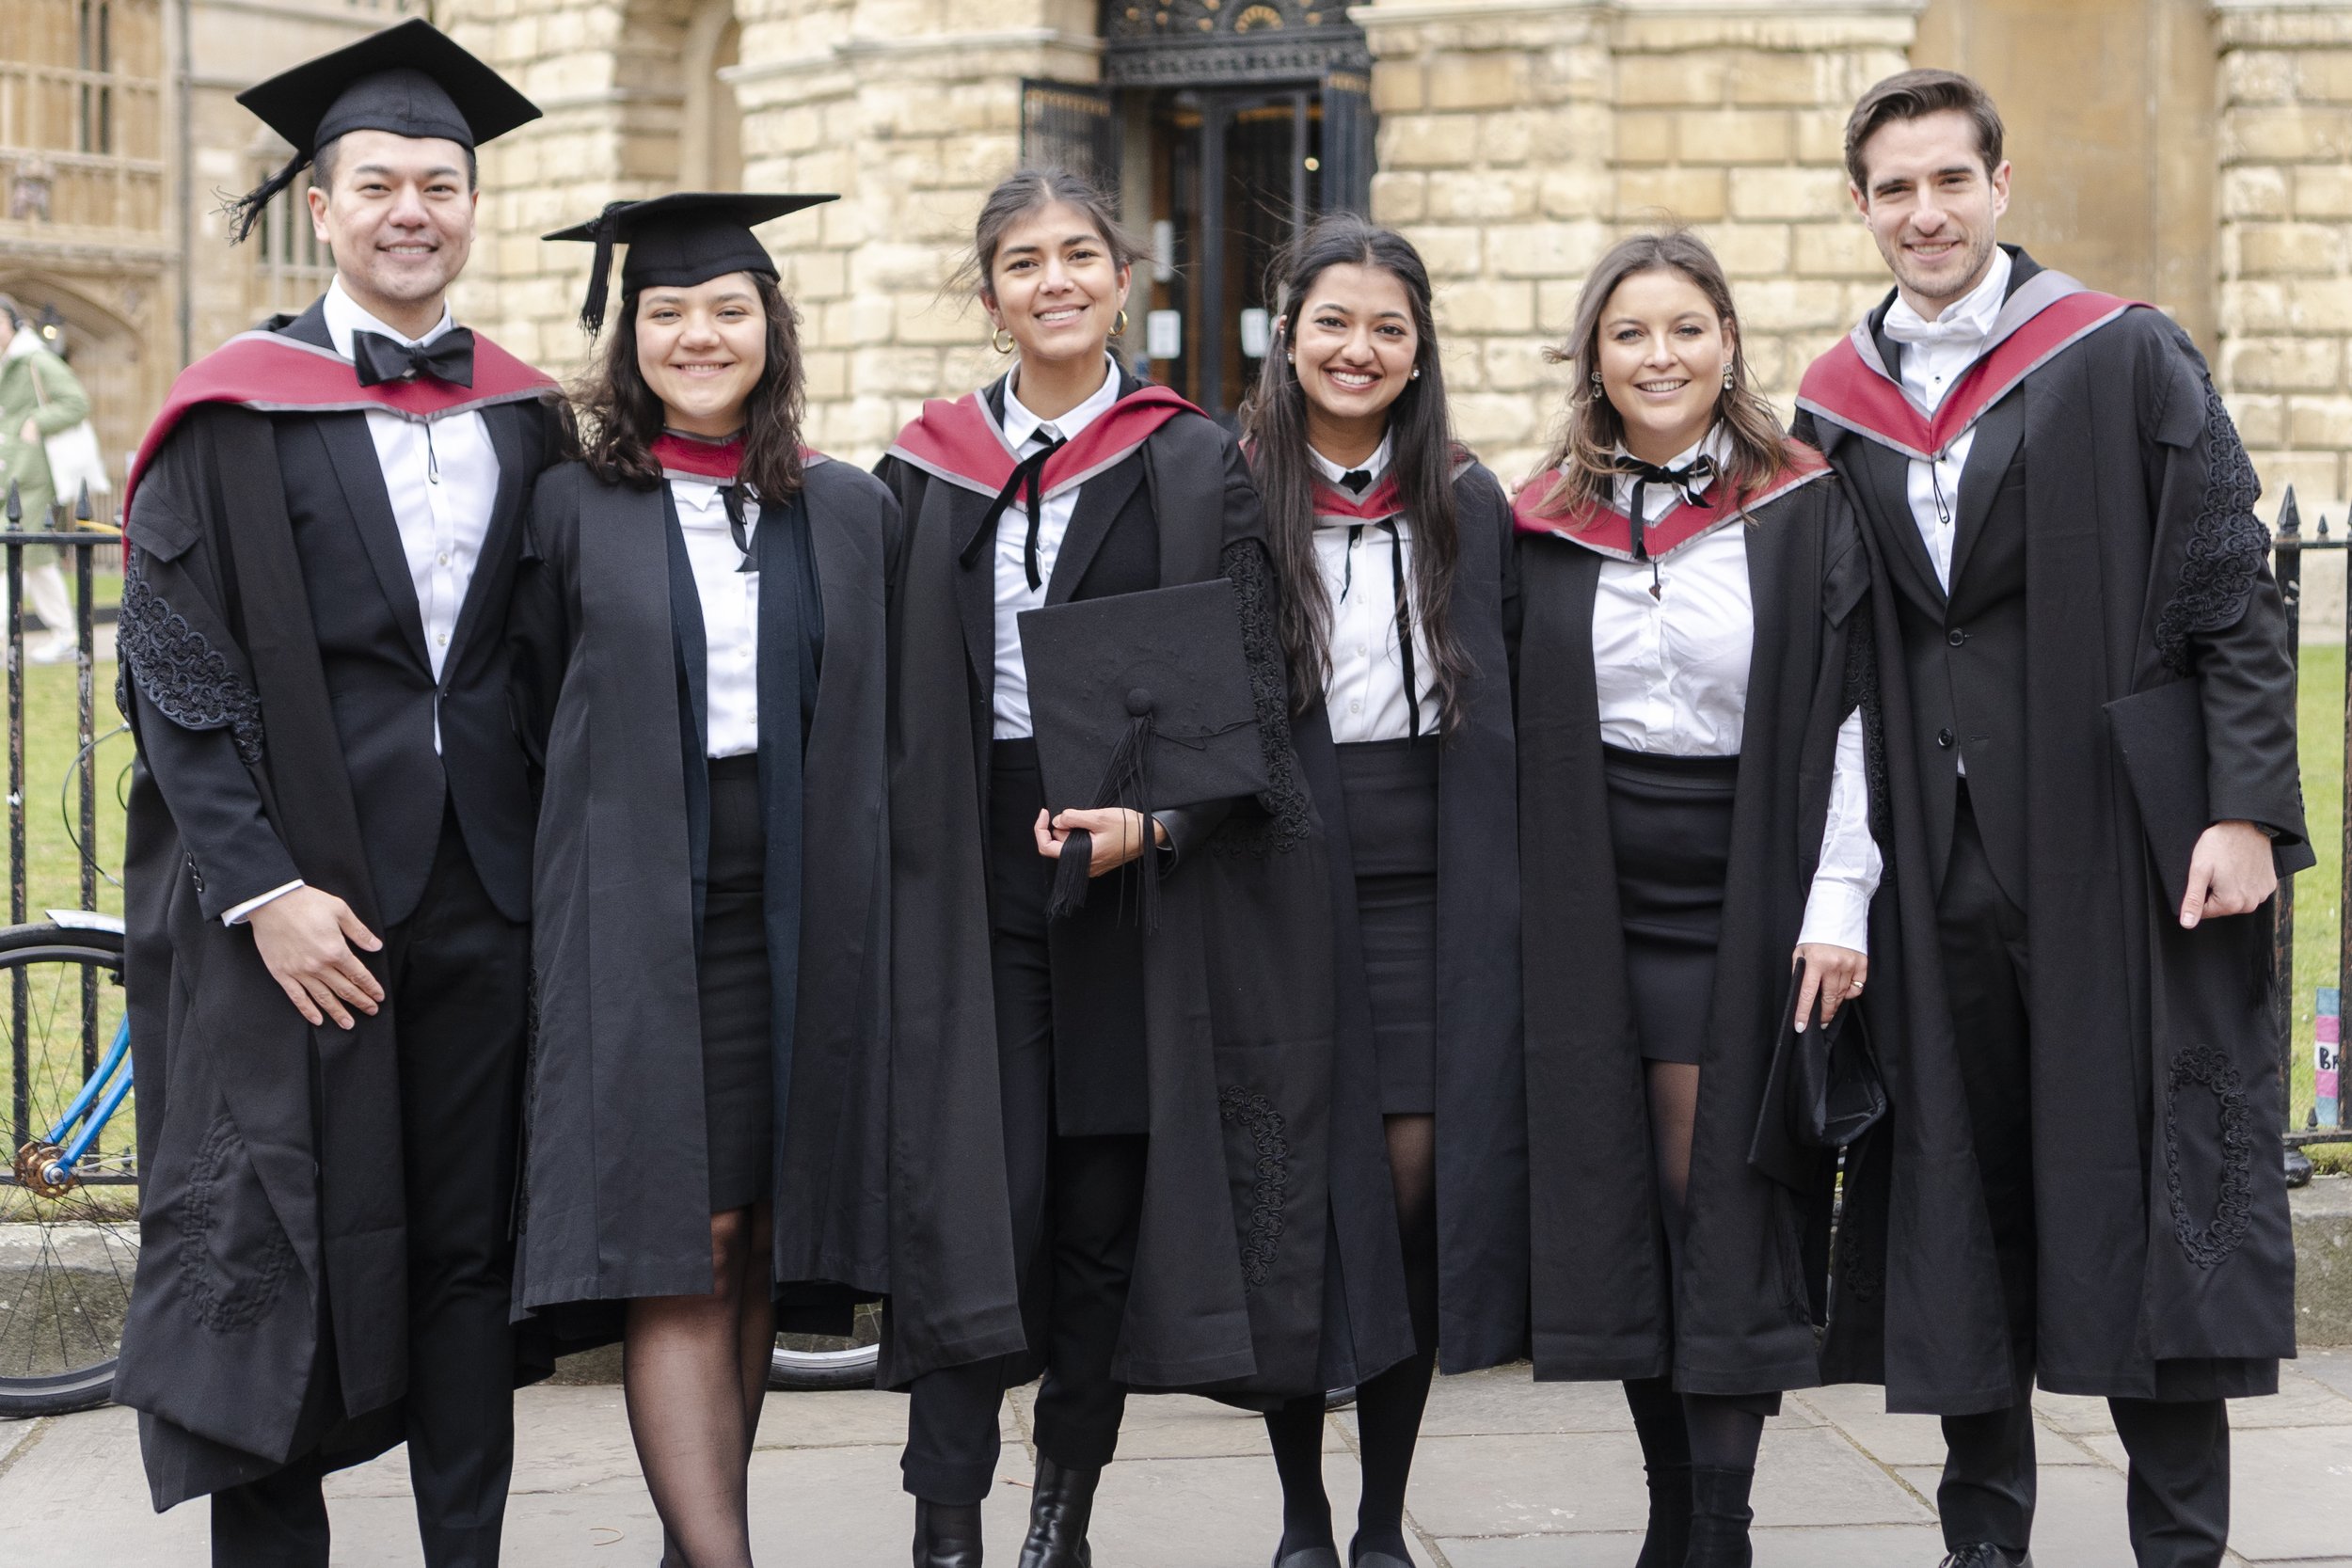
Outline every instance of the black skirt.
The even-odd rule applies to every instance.
[[[771,978],[767,944],[764,879],[765,841],[755,754],[709,760],[710,809],[708,868],[698,983],[710,1209],[716,1215],[771,1196],[773,1061]]]
[[[1382,1114],[1434,1114],[1437,1036],[1437,911],[1438,746],[1435,737],[1343,744],[1334,747],[1345,803],[1366,987],[1373,1017]]]
[[[1701,1059],[1708,1022],[1727,870],[1739,759],[1732,757],[1677,757],[1604,747],[1604,767],[1629,996],[1643,1059],[1696,1065]]]

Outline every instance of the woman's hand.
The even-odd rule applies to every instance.
[[[1072,832],[1085,831],[1092,836],[1089,877],[1099,877],[1137,858],[1143,851],[1145,816],[1139,812],[1122,808],[1102,808],[1086,810],[1067,810],[1055,816],[1041,809],[1034,830],[1040,855],[1058,861],[1065,842]],[[1153,843],[1162,847],[1168,843],[1166,831],[1155,819],[1150,823]]]
[[[1793,1023],[1800,1034],[1808,1027],[1818,997],[1823,1024],[1826,1028],[1843,1004],[1859,998],[1867,977],[1868,958],[1863,952],[1829,943],[1805,943],[1796,947],[1792,967],[1803,967],[1804,974]]]

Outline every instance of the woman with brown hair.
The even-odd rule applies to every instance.
[[[1492,474],[1453,440],[1427,270],[1408,241],[1355,214],[1335,214],[1305,230],[1277,263],[1275,342],[1245,416],[1247,449],[1265,499],[1268,539],[1286,585],[1279,620],[1292,675],[1298,754],[1331,847],[1337,1022],[1330,1090],[1333,1251],[1342,1282],[1325,1332],[1323,1383],[1356,1388],[1362,1487],[1349,1559],[1356,1568],[1403,1568],[1405,1494],[1434,1363],[1462,1372],[1517,1358],[1527,1334],[1525,1112],[1519,1046],[1518,855],[1509,672],[1502,629],[1502,588],[1512,540],[1508,502]],[[1323,1478],[1325,1402],[1319,1392],[1287,1403],[1266,1418],[1285,1501],[1277,1568],[1339,1568]]]
[[[1114,1452],[1128,1387],[1200,1387],[1275,1398],[1314,1390],[1327,1209],[1322,1119],[1331,1031],[1327,872],[1291,744],[1274,586],[1257,494],[1232,437],[1168,389],[1137,384],[1111,358],[1136,253],[1098,191],[1061,170],[1022,170],[997,186],[979,212],[967,277],[1010,369],[976,393],[926,405],[880,466],[907,519],[892,600],[892,946],[901,957],[893,1000],[894,1190],[910,1195],[886,1315],[881,1382],[912,1390],[904,1485],[917,1498],[914,1560],[922,1568],[977,1568],[981,1505],[997,1467],[1002,1392],[1044,1370],[1034,1415],[1038,1461],[1023,1568],[1083,1568],[1095,1486]],[[1200,685],[1217,654],[1233,701],[1190,739],[1201,754],[1238,747],[1250,764],[1248,792],[1197,796],[1179,783],[1189,748],[1150,739],[1171,689]],[[1100,757],[1057,798],[1052,741],[1091,697],[1107,699],[1114,730],[1142,738],[1110,752],[1115,792]],[[1217,636],[1170,635],[1152,606],[1220,581],[1226,621]],[[1052,658],[1033,657],[1040,632],[1074,615],[1094,630]],[[1164,653],[1156,673],[1129,678],[1130,659]]]
[[[1867,562],[1844,496],[1818,454],[1790,444],[1746,378],[1736,313],[1723,271],[1702,240],[1678,230],[1627,238],[1588,276],[1563,358],[1578,374],[1564,435],[1543,469],[1518,495],[1515,626],[1533,1213],[1533,1350],[1538,1378],[1623,1380],[1650,1477],[1651,1516],[1638,1568],[1733,1568],[1749,1563],[1749,1496],[1762,1424],[1786,1389],[1817,1385],[1814,1276],[1804,1260],[1826,1216],[1826,1176],[1809,1166],[1785,1186],[1750,1164],[1773,1054],[1785,1029],[1824,1026],[1867,983],[1867,912],[1880,872],[1867,779]]]
[[[525,1096],[527,1164],[514,1299],[571,1342],[623,1338],[628,1414],[674,1568],[749,1568],[746,1477],[781,1306],[810,1302],[802,1281],[880,1289],[876,1221],[834,1168],[853,1132],[880,1102],[863,1076],[882,1057],[889,954],[877,936],[886,902],[883,585],[898,508],[873,477],[801,446],[802,372],[793,310],[752,227],[830,197],[681,194],[612,206],[596,221],[548,237],[597,244],[583,325],[601,326],[612,245],[627,244],[617,323],[579,397],[575,458],[539,476],[512,617],[515,711],[541,788],[532,894],[536,1018]],[[787,1325],[845,1332],[820,1317]]]

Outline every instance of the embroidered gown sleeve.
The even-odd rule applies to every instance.
[[[206,594],[211,532],[202,515],[203,490],[194,482],[195,444],[185,426],[161,451],[138,488],[126,532],[130,543],[118,639],[125,714],[133,722],[142,758],[169,808],[206,915],[218,919],[300,880],[293,860],[267,816],[251,769],[265,752],[261,706],[239,651],[230,644]]]

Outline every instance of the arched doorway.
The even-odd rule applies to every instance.
[[[33,272],[0,276],[0,289],[17,301],[49,346],[66,359],[91,400],[91,418],[109,470],[118,484],[152,412],[158,388],[151,387],[151,367],[145,362],[138,328],[114,309],[48,273]]]

